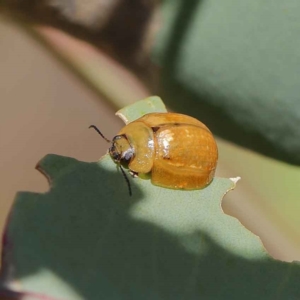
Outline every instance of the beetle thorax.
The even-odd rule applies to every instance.
[[[134,150],[130,144],[126,136],[127,135],[118,135],[116,136],[115,136],[112,142],[112,146],[109,149],[109,153],[113,160],[117,163],[129,163],[132,159],[134,156]]]

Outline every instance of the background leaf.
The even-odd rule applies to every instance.
[[[274,158],[294,164],[300,165],[300,106],[299,101],[300,87],[299,83],[300,55],[298,50],[300,46],[299,34],[300,26],[298,18],[300,10],[299,2],[291,0],[260,1],[216,0],[209,1],[201,0],[186,1],[180,0],[165,0],[163,4],[163,15],[164,25],[157,41],[155,55],[156,61],[162,68],[162,82],[161,87],[166,104],[177,110],[194,116],[208,124],[213,132],[226,139]]]
[[[190,114],[204,121],[217,134],[223,138],[271,157],[293,164],[300,165],[300,137],[299,124],[300,120],[298,75],[299,71],[299,43],[298,34],[300,27],[298,20],[300,5],[296,0],[279,1],[245,1],[197,0],[135,1],[129,2],[120,0],[108,1],[85,1],[83,5],[77,1],[54,0],[50,1],[17,0],[13,1],[0,0],[0,10],[29,24],[37,24],[55,27],[81,39],[102,50],[130,69],[151,88],[152,93],[159,93],[172,109]],[[124,97],[107,86],[108,79],[100,71],[98,78],[96,68],[84,66],[82,55],[78,55],[77,64],[71,49],[67,49],[47,30],[35,30],[28,29],[42,40],[70,65],[97,91],[115,104],[121,103]],[[151,49],[154,53],[153,58],[160,70],[151,62]],[[160,11],[164,16],[156,18]]]

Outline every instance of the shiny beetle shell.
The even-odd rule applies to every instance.
[[[133,173],[140,174],[146,174],[151,172],[151,180],[153,184],[167,188],[190,190],[203,188],[211,182],[214,176],[218,157],[217,145],[211,132],[204,124],[196,119],[186,115],[174,113],[149,113],[125,126],[114,138],[111,146],[109,152],[113,160],[117,163],[126,164]]]

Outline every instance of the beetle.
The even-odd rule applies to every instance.
[[[210,184],[214,176],[217,164],[218,156],[218,151],[216,142],[211,132],[203,123],[196,119],[186,115],[175,113],[149,113],[128,124],[110,141],[104,137],[95,125],[91,125],[105,140],[112,143],[109,149],[109,153],[114,162],[128,168],[133,175],[150,174],[151,178],[151,182],[155,185],[166,188],[188,190],[201,189]]]

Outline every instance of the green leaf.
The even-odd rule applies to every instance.
[[[107,154],[98,162],[88,163],[65,157],[54,155],[47,155],[37,166],[50,181],[50,190],[44,194],[21,192],[17,196],[10,215],[5,233],[1,278],[2,292],[17,292],[33,298],[42,299],[46,295],[52,299],[223,299],[298,299],[300,295],[298,279],[300,270],[296,264],[290,264],[274,260],[267,255],[258,237],[246,229],[234,218],[224,214],[221,208],[221,201],[226,192],[234,188],[235,181],[223,178],[215,178],[209,186],[201,190],[185,191],[166,189],[152,185],[150,180],[138,178],[130,178],[133,195],[129,197],[127,185],[120,171]],[[147,99],[137,105],[149,104]],[[128,114],[127,119],[132,120]]]
[[[300,11],[300,2],[291,0],[284,1],[276,0],[270,1],[250,0],[246,1],[232,0],[225,1],[219,0],[206,1],[200,0],[185,1],[181,0],[164,0],[163,5],[163,29],[159,34],[155,49],[154,58],[163,71],[161,89],[164,100],[169,107],[196,117],[208,125],[212,132],[226,139],[274,158],[294,164],[300,165],[300,138],[299,123],[300,117],[299,86],[300,60],[299,17]]]
[[[131,105],[129,105],[119,110],[116,114],[118,116],[123,120],[125,124],[127,124],[135,120],[148,113],[163,112],[167,112],[166,108],[160,97],[156,96],[152,96],[145,99],[138,101]]]

